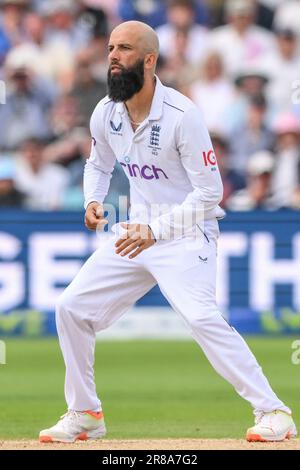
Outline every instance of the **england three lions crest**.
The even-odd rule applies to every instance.
[[[152,149],[152,154],[156,156],[158,155],[158,151],[161,150],[160,143],[160,136],[161,126],[154,124],[153,126],[152,124],[150,135],[150,144],[147,146]]]

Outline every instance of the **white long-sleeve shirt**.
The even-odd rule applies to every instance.
[[[134,133],[124,103],[115,103],[107,97],[99,102],[91,118],[92,150],[85,167],[84,180],[85,208],[93,201],[102,203],[108,192],[111,175],[117,158],[130,182],[130,196],[131,202],[130,221],[150,224],[156,239],[168,239],[172,230],[183,235],[189,233],[195,225],[206,219],[223,217],[224,212],[218,205],[222,198],[223,188],[221,178],[209,135],[199,110],[192,101],[173,89],[163,86],[157,77],[156,86],[149,116],[145,120]]]

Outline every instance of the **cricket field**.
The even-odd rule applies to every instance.
[[[232,387],[216,374],[197,345],[191,341],[128,341],[118,342],[98,341],[95,366],[97,387],[105,413],[108,435],[102,442],[103,448],[136,448],[179,449],[204,447],[222,448],[228,444],[231,448],[254,448],[258,445],[300,449],[300,440],[277,444],[248,444],[243,441],[246,429],[253,424],[252,408],[234,392]],[[6,365],[0,365],[1,382],[0,391],[0,448],[39,448],[40,444],[36,441],[39,431],[54,424],[66,410],[63,393],[64,365],[57,339],[29,340],[7,338],[6,343]],[[292,409],[296,424],[300,425],[300,402],[299,398],[300,366],[292,363],[292,344],[296,337],[248,337],[247,341],[276,392]],[[92,443],[80,443],[73,446],[87,449]]]

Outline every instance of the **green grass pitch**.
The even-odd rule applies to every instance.
[[[151,438],[243,438],[246,428],[253,423],[251,407],[234,392],[233,388],[216,374],[197,345],[193,342],[149,341],[105,342],[97,343],[95,371],[98,391],[103,404],[110,439]],[[0,365],[0,439],[36,438],[40,429],[53,425],[65,409],[63,393],[64,367],[57,339],[34,340],[8,339],[6,343],[7,349],[7,365]],[[291,359],[293,337],[283,338],[251,338],[247,341],[261,364],[274,389],[285,402],[294,409],[294,421],[300,423],[300,403],[299,399],[300,365],[293,365]]]

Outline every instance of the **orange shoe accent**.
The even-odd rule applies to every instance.
[[[51,436],[40,436],[39,439],[40,442],[43,443],[48,443],[52,442],[50,443],[54,442]]]
[[[86,432],[83,432],[77,436],[76,439],[77,440],[84,441],[88,440],[88,436]]]
[[[104,416],[103,412],[102,411],[98,412],[94,412],[94,411],[87,410],[87,411],[84,412],[88,414],[89,414],[89,415],[98,420],[102,419]]]
[[[257,434],[250,434],[249,436],[248,434],[246,438],[248,442],[268,442],[259,435]]]

